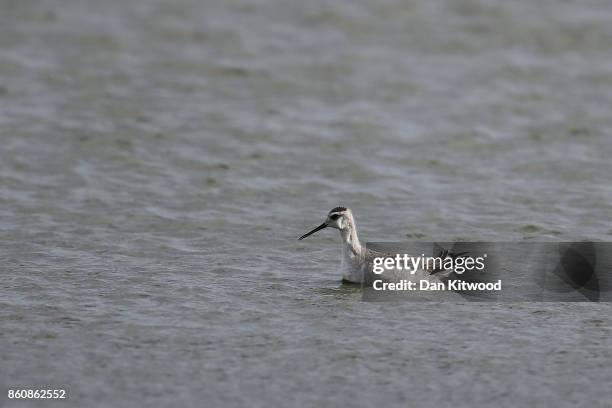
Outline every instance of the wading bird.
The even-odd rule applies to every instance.
[[[343,281],[351,283],[362,283],[373,262],[374,258],[381,257],[395,257],[395,253],[385,253],[369,249],[361,243],[358,237],[355,221],[351,209],[344,207],[334,207],[328,214],[325,221],[320,225],[298,238],[301,240],[327,227],[338,229],[342,240],[342,246],[341,269]],[[385,272],[380,278],[390,282],[404,280],[413,280],[417,281],[423,279],[433,282],[439,282],[448,276],[448,271],[422,269],[414,271],[403,269]],[[465,254],[453,254],[445,250],[438,255],[458,257]]]

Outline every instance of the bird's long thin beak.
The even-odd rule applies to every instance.
[[[325,222],[323,223],[309,232],[299,237],[299,240],[301,240],[313,234],[318,231],[323,229],[327,227],[327,225]]]

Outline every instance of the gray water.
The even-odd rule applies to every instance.
[[[0,381],[3,406],[135,407],[140,406],[422,406],[439,407],[610,406],[612,377],[611,306],[604,303],[362,303],[360,290],[340,283],[338,233],[326,230],[302,242],[295,238],[321,222],[329,209],[341,203],[354,209],[362,241],[428,240],[611,240],[612,195],[612,4],[607,0],[556,1],[430,0],[425,1],[141,0],[0,0]],[[66,388],[68,401],[8,401],[6,389]]]

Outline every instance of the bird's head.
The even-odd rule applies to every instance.
[[[350,209],[345,207],[336,207],[328,212],[326,219],[322,224],[305,234],[298,239],[301,240],[313,234],[318,231],[328,227],[334,228],[340,230],[344,230],[349,228],[352,224],[351,220],[352,218],[352,213]]]

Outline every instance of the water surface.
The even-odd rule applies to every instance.
[[[0,15],[0,272],[0,383],[5,388],[67,387],[70,406],[374,406],[606,406],[612,380],[609,304],[362,303],[358,289],[340,285],[338,236],[328,230],[299,243],[296,238],[321,222],[328,209],[343,204],[353,208],[363,241],[440,240],[610,240],[612,149],[612,6],[607,0],[498,2],[470,0],[386,1],[177,0],[65,1],[5,0]],[[41,406],[47,403],[6,402],[8,406]]]

